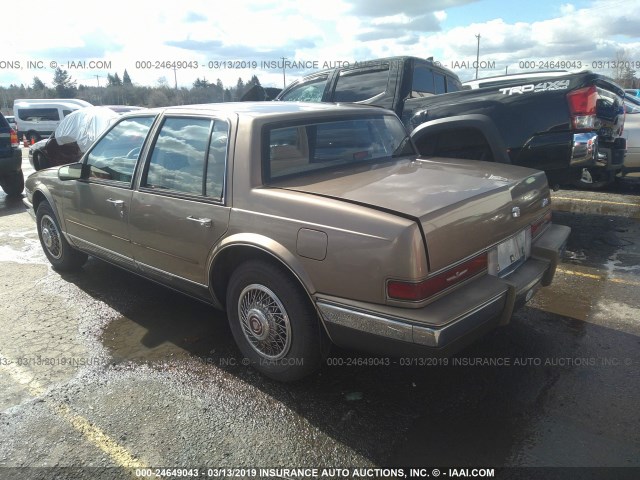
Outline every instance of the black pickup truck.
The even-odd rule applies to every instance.
[[[394,110],[406,125],[423,155],[465,158],[509,163],[544,170],[551,186],[579,182],[586,170],[614,175],[622,166],[626,147],[625,139],[621,137],[624,121],[623,90],[606,77],[589,72],[572,73],[564,72],[525,78],[514,77],[484,84],[479,88],[464,87],[453,72],[428,59],[412,57],[389,57],[313,73],[290,85],[279,94],[276,101],[353,102],[378,106]]]
[[[4,116],[0,112],[0,186],[8,196],[20,197],[24,188],[24,180],[23,173],[21,168],[22,158],[16,131],[11,128]]]

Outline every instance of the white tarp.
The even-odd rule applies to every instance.
[[[61,145],[76,142],[81,151],[85,152],[101,133],[105,131],[109,125],[117,119],[119,115],[107,107],[93,106],[76,110],[64,118],[57,127],[55,131],[55,137],[58,144]]]

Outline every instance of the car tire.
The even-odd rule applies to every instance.
[[[27,139],[30,144],[36,143],[41,139],[39,134],[35,132],[32,131],[27,133]]]
[[[2,188],[7,195],[11,197],[21,197],[24,189],[24,178],[23,173],[24,172],[20,171],[9,175],[2,179],[1,184]]]
[[[35,152],[34,155],[34,169],[37,171],[49,168],[48,161],[46,157],[41,153]]]
[[[588,190],[599,190],[604,188],[614,182],[615,176],[613,172],[602,169],[590,169],[584,168],[581,176],[578,180],[574,182],[574,186],[581,189]]]
[[[88,258],[86,254],[75,249],[68,243],[61,231],[58,221],[49,204],[43,202],[38,207],[36,213],[36,218],[38,235],[44,252],[54,269],[61,271],[70,271],[78,269],[85,263]]]
[[[287,272],[277,265],[261,261],[247,261],[239,266],[233,273],[228,285],[226,300],[228,318],[234,338],[245,358],[242,363],[249,364],[266,376],[278,381],[287,382],[298,380],[318,369],[323,361],[324,346],[328,341],[320,323],[316,312],[302,286]]]

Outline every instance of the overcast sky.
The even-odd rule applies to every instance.
[[[235,84],[239,76],[247,81],[255,73],[264,85],[281,87],[283,83],[282,59],[306,63],[302,68],[285,68],[286,83],[304,73],[340,62],[352,62],[397,55],[430,56],[453,69],[463,81],[474,77],[477,41],[476,34],[480,34],[480,77],[520,71],[552,66],[546,62],[559,60],[570,61],[569,67],[586,68],[604,72],[621,49],[640,71],[640,2],[619,0],[576,1],[567,3],[545,0],[524,1],[470,0],[282,0],[275,1],[237,0],[210,2],[198,0],[112,0],[97,2],[30,0],[27,7],[11,1],[17,15],[3,24],[0,54],[0,86],[23,83],[31,85],[34,75],[50,86],[56,61],[80,84],[105,85],[107,73],[122,75],[126,68],[134,84],[155,85],[164,76],[170,85],[189,86],[198,77],[214,82],[218,77],[227,85]],[[163,62],[183,62],[175,71]],[[248,63],[256,68],[240,69]]]

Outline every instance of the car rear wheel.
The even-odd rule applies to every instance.
[[[24,172],[20,171],[9,175],[3,178],[0,182],[3,190],[9,196],[16,197],[21,196],[24,189],[24,178],[23,173]]]
[[[49,168],[48,162],[47,159],[42,153],[34,152],[34,169],[38,171],[44,169]]]
[[[316,313],[300,284],[280,267],[263,261],[249,261],[240,265],[231,276],[227,291],[227,311],[231,329],[235,340],[249,364],[265,375],[279,381],[293,381],[302,378],[320,367],[322,361],[324,334]]]
[[[45,254],[52,265],[56,270],[65,271],[74,270],[79,268],[87,261],[87,255],[71,247],[64,237],[62,233],[57,220],[50,206],[46,203],[43,203],[38,206],[36,214],[37,228],[40,241]]]

